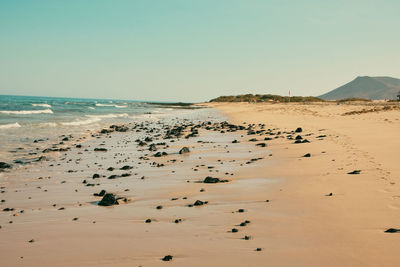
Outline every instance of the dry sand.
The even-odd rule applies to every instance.
[[[63,153],[55,161],[43,162],[1,174],[0,183],[3,188],[1,209],[8,207],[17,209],[11,212],[0,212],[0,255],[3,266],[254,266],[399,266],[400,258],[396,246],[400,240],[400,233],[383,233],[388,228],[400,228],[400,187],[397,181],[400,177],[399,153],[400,143],[399,134],[399,110],[343,116],[345,112],[366,108],[354,105],[338,105],[258,104],[225,104],[206,104],[228,116],[230,122],[246,126],[250,123],[261,123],[274,134],[247,135],[245,131],[229,133],[201,130],[200,136],[188,139],[181,138],[162,151],[167,151],[170,155],[144,162],[136,159],[143,154],[133,141],[138,137],[131,132],[111,134],[82,143],[84,148]],[[98,207],[95,202],[101,199],[92,195],[103,188],[131,199],[128,203],[110,207]],[[89,188],[82,183],[83,178],[92,183],[93,172],[104,175],[119,174],[129,172],[132,176],[110,180],[105,178],[95,179],[99,184]],[[302,127],[301,137],[309,139],[310,143],[294,144],[294,140],[287,139],[297,127]],[[210,184],[196,183],[207,175],[231,180],[227,183]],[[271,136],[267,147],[257,147],[249,138],[263,139]],[[121,167],[130,164],[135,168],[128,171],[106,171],[108,167]],[[210,202],[200,207],[186,207],[198,199]],[[190,154],[180,155],[175,153],[183,146],[190,146]],[[109,152],[92,152],[103,143]],[[172,261],[165,262],[160,259],[166,255],[173,255]],[[158,168],[148,164],[153,161],[166,165]],[[348,175],[352,170],[361,170],[360,175]],[[255,158],[263,158],[250,164],[245,164]],[[247,220],[251,221],[245,226],[237,226]],[[242,240],[245,235],[250,236],[250,240]],[[301,157],[307,153],[311,154],[310,158]],[[235,138],[241,143],[231,144]],[[238,229],[237,234],[230,231],[234,228]],[[153,222],[144,223],[149,217]],[[174,219],[183,219],[175,224]]]
[[[312,133],[309,144],[289,144],[282,140],[272,141],[270,147],[278,161],[268,168],[268,176],[280,177],[282,181],[270,193],[273,203],[265,216],[268,220],[261,231],[267,242],[264,263],[274,266],[400,266],[400,256],[397,252],[397,246],[400,241],[400,235],[384,233],[387,228],[400,228],[400,222],[400,110],[396,110],[343,116],[347,112],[372,108],[363,105],[309,104],[263,104],[232,103],[228,104],[208,104],[229,116],[233,123],[265,123],[268,127],[292,130],[302,126],[304,133]],[[347,175],[352,170],[362,170],[360,175]],[[327,135],[320,141],[314,137],[319,135]],[[306,153],[312,154],[311,158],[301,158]],[[333,193],[331,197],[324,196]]]

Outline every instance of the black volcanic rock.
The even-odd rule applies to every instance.
[[[179,154],[183,154],[191,152],[190,151],[188,147],[183,147],[179,152]]]
[[[163,257],[162,260],[163,261],[171,261],[173,258],[173,256],[169,255],[167,255]]]
[[[0,170],[5,169],[10,169],[12,166],[9,164],[5,162],[0,162]]]
[[[228,182],[228,180],[223,180],[221,179],[208,176],[203,180],[203,183],[221,183]]]
[[[400,232],[400,229],[390,228],[386,230],[385,229],[385,233],[395,233]]]
[[[119,204],[117,200],[115,195],[110,193],[106,193],[108,194],[105,194],[101,201],[97,204],[100,206],[108,206],[117,205]]]
[[[106,192],[105,190],[101,190],[99,193],[95,193],[92,195],[97,196],[103,196],[107,193]]]

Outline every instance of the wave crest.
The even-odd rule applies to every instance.
[[[123,105],[109,104],[105,104],[97,103],[94,105],[101,107],[109,107],[122,108],[126,108],[127,106],[128,105]]]
[[[113,118],[122,117],[126,117],[130,116],[126,113],[122,113],[118,114],[113,114],[97,115],[85,115],[86,117],[93,118],[100,118],[98,119],[107,118]]]
[[[44,107],[51,108],[52,106],[48,104],[32,104],[32,106],[39,107]]]
[[[101,120],[101,118],[99,118],[93,117],[95,118],[90,118],[86,120],[78,120],[70,122],[66,122],[60,123],[61,125],[66,126],[79,126],[93,123],[97,122]]]
[[[25,115],[34,114],[53,114],[53,111],[50,109],[45,109],[41,110],[21,110],[15,111],[5,110],[1,110],[0,113],[5,114]]]
[[[7,124],[1,125],[0,124],[0,129],[5,129],[14,128],[18,128],[22,126],[17,122],[14,123]]]

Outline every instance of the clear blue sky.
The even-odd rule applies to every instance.
[[[400,1],[336,0],[332,1],[256,0],[239,1],[231,0],[155,0],[132,1],[72,0],[19,1],[0,1],[0,94],[110,98],[123,99],[179,101],[204,101],[217,96],[244,93],[266,93],[287,94],[289,88],[294,95],[319,95],[350,81],[359,75],[400,77],[400,15]]]

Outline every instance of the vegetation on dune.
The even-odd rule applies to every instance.
[[[344,98],[346,99],[337,100],[336,102],[340,103],[347,102],[355,102],[359,101],[366,102],[370,102],[373,100],[362,98]]]
[[[268,94],[264,94],[262,95],[258,94],[252,95],[254,94],[244,94],[246,95],[226,96],[220,96],[209,101],[212,102],[251,102],[255,101],[260,102],[321,102],[325,101],[319,98],[310,96],[306,97],[300,96],[291,96],[293,97]]]

